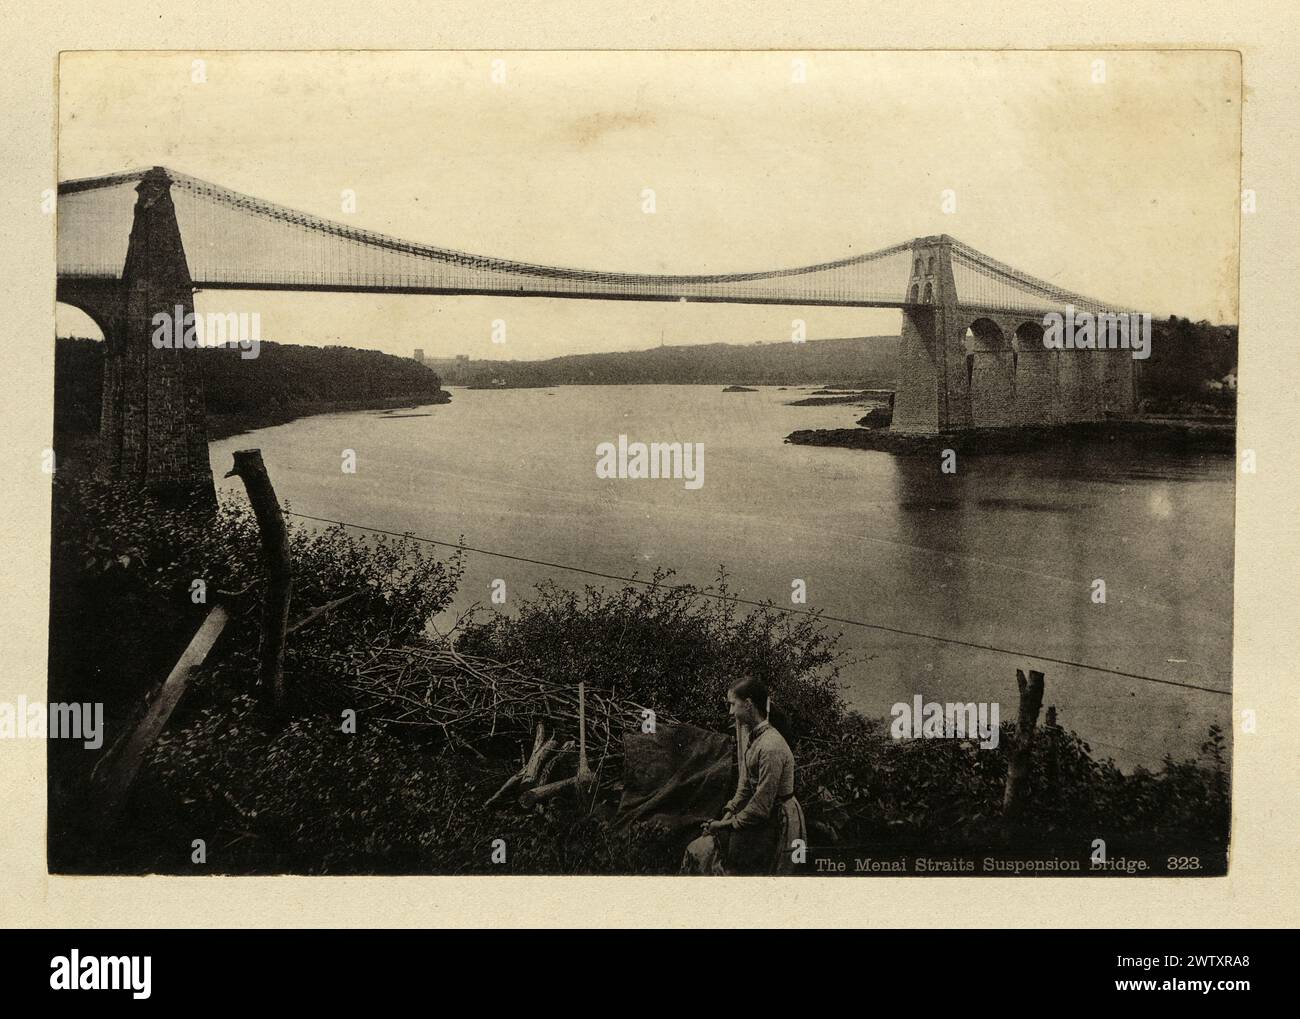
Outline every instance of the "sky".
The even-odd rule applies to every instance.
[[[59,179],[160,165],[319,216],[429,244],[550,265],[650,273],[738,272],[798,266],[846,257],[925,235],[947,233],[1002,261],[1079,293],[1163,315],[1236,322],[1241,64],[1229,52],[354,52],[64,53],[59,72]],[[668,344],[789,340],[793,319],[804,320],[808,338],[897,333],[900,314],[889,310],[459,297],[200,292],[197,309],[259,312],[263,340],[372,347],[398,354],[525,359]],[[59,305],[59,334],[99,334],[80,311]],[[492,322],[507,321],[506,343],[492,343]],[[341,210],[344,189],[356,192],[355,212]],[[655,213],[643,212],[645,188],[655,191]],[[955,211],[944,211],[945,189],[955,196]]]

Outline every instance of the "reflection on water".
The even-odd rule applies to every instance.
[[[1173,455],[1134,442],[1019,455],[961,456],[957,475],[941,475],[937,459],[783,444],[795,428],[851,427],[861,407],[785,407],[799,390],[725,394],[720,387],[630,386],[484,392],[456,390],[451,404],[421,409],[421,417],[359,413],[315,417],[212,444],[212,464],[220,486],[233,449],[260,445],[279,494],[301,512],[362,522],[613,574],[647,576],[658,566],[675,569],[678,581],[708,584],[724,564],[739,595],[788,605],[792,579],[806,581],[809,604],[837,616],[1167,679],[1228,689],[1231,652],[1233,465],[1230,455]],[[1014,716],[1016,667],[1039,666],[1048,674],[1046,704],[1056,704],[1061,718],[1124,764],[1155,763],[1165,750],[1192,754],[1209,723],[1228,721],[1228,698],[858,627],[845,627],[845,645],[861,660],[844,671],[848,700],[874,715],[920,692],[929,700],[1000,700]],[[596,446],[624,434],[630,441],[703,442],[707,483],[696,492],[673,480],[601,479],[595,475]],[[492,579],[504,578],[513,597],[547,576],[577,588],[592,578],[471,555],[456,610],[487,600]],[[357,451],[357,474],[339,470],[343,449]],[[1106,581],[1106,604],[1090,600],[1095,579]]]

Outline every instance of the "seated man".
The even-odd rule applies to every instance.
[[[749,742],[744,757],[744,773],[737,794],[727,803],[722,819],[704,823],[703,834],[688,845],[681,869],[685,873],[724,875],[743,874],[786,874],[792,871],[793,840],[806,838],[803,812],[794,794],[794,761],[789,745],[768,719],[769,694],[766,685],[756,678],[744,678],[728,689],[729,714],[749,730]]]

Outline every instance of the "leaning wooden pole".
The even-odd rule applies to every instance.
[[[259,676],[259,695],[274,714],[284,713],[287,699],[283,671],[283,662],[292,590],[292,574],[287,526],[258,448],[233,452],[234,465],[225,477],[239,477],[244,483],[260,532],[265,582],[263,605]]]
[[[590,781],[591,773],[588,765],[586,741],[585,706],[585,682],[580,681],[578,685],[579,756],[578,773],[580,784]]]
[[[231,615],[225,605],[217,604],[211,608],[185,650],[155,695],[133,732],[104,756],[92,772],[91,777],[98,799],[89,811],[89,829],[99,834],[110,828],[122,806],[148,752],[164,729],[193,677],[202,668],[229,621]]]
[[[1032,757],[1032,749],[1038,715],[1041,708],[1044,691],[1044,673],[1031,670],[1027,681],[1023,671],[1017,670],[1017,682],[1019,693],[1019,707],[1016,737],[1009,764],[1004,796],[1003,813],[1005,817],[1017,817],[1023,809],[1023,804]]]

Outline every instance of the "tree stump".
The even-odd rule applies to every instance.
[[[259,696],[275,715],[284,715],[287,699],[283,670],[283,662],[292,590],[292,577],[287,526],[258,448],[233,452],[234,466],[224,477],[239,477],[245,484],[250,504],[259,527],[266,584],[263,597],[262,630],[259,658]]]
[[[1023,810],[1023,804],[1032,758],[1032,747],[1038,715],[1042,704],[1044,689],[1044,673],[1030,670],[1028,680],[1020,669],[1016,673],[1019,693],[1019,707],[1016,738],[1008,769],[1003,808],[1003,815],[1008,818],[1018,817]]]

